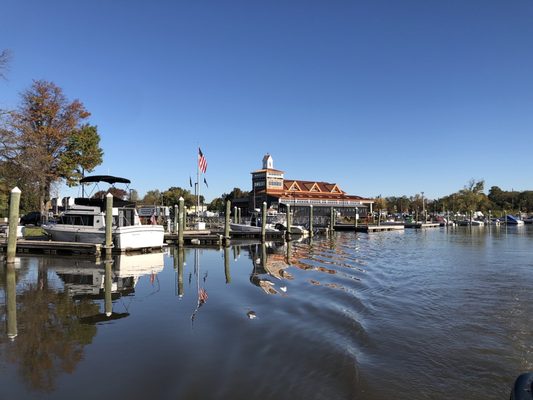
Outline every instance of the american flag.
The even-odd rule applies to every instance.
[[[201,173],[205,173],[207,169],[207,161],[202,152],[200,148],[199,147],[198,161],[199,169],[203,172]]]

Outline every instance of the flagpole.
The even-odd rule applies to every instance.
[[[198,189],[197,194],[197,220],[199,223],[199,217],[200,197],[200,181],[199,183],[200,175],[200,148],[198,148],[197,163],[197,185]]]

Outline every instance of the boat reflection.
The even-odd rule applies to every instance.
[[[12,266],[0,266],[0,288],[4,293],[6,301],[6,335],[0,335],[0,350],[5,352],[9,361],[18,365],[18,371],[30,389],[40,392],[53,392],[58,376],[63,373],[72,373],[83,358],[85,345],[91,344],[97,332],[97,325],[103,322],[120,319],[129,316],[128,312],[113,312],[113,300],[132,292],[141,275],[153,276],[163,269],[163,253],[127,256],[121,255],[102,263],[96,263],[92,261],[55,258],[34,258],[30,270],[16,269]],[[17,280],[23,280],[23,282],[17,288]],[[104,304],[104,312],[101,311],[102,299]]]

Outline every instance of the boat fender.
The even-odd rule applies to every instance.
[[[511,393],[510,400],[533,400],[533,372],[527,372],[519,375],[515,381],[514,386]]]

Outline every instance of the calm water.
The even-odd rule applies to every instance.
[[[115,258],[112,265],[68,258],[21,257],[14,271],[0,266],[0,324],[0,399],[93,399],[97,398],[210,399],[508,399],[513,380],[520,372],[533,369],[533,226],[515,228],[464,228],[367,234],[337,233],[333,239],[322,238],[283,245],[241,245],[224,250],[190,249],[180,252],[172,248],[166,253]]]

